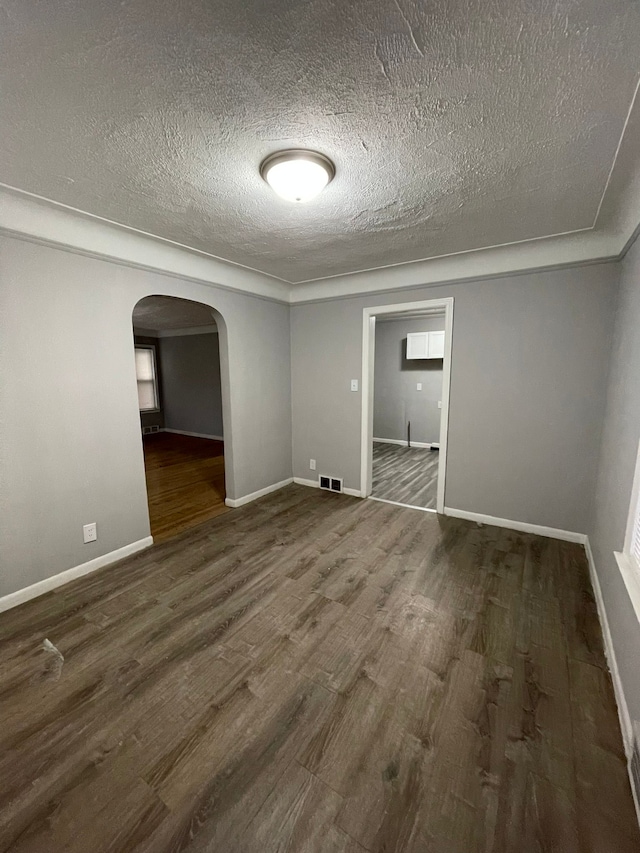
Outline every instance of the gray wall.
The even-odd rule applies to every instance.
[[[164,420],[163,399],[161,390],[162,378],[162,371],[160,361],[160,356],[159,339],[156,337],[135,334],[134,330],[134,341],[136,345],[150,345],[155,347],[156,355],[156,365],[157,379],[159,394],[159,411],[155,412],[140,412],[140,417],[141,427],[157,425],[160,429],[164,427]]]
[[[629,710],[633,719],[640,720],[640,671],[638,664],[640,653],[640,627],[613,554],[623,548],[640,432],[640,241],[638,239],[622,263],[621,289],[617,312],[606,406],[593,520],[589,535],[609,621],[617,660]]]
[[[2,441],[0,448],[0,595],[7,594],[148,536],[149,529],[141,435],[136,386],[132,322],[132,308],[142,297],[154,294],[178,296],[203,302],[220,311],[219,322],[225,407],[225,454],[228,497],[237,498],[291,477],[290,360],[289,309],[287,305],[3,236],[0,240],[0,422]],[[98,542],[82,544],[82,524],[98,522]]]
[[[221,381],[218,334],[200,334],[163,337],[159,339],[162,376],[161,388],[165,423],[165,428],[223,437]]]
[[[407,441],[407,422],[411,421],[411,440],[417,442],[430,443],[439,442],[441,414],[438,403],[441,399],[443,368],[443,359],[427,359],[407,360],[406,355],[406,335],[412,332],[445,330],[445,321],[443,317],[391,320],[376,323],[375,338],[374,405],[373,437]],[[422,391],[417,390],[417,383],[422,383]]]
[[[362,309],[366,306],[451,296],[455,297],[448,458],[445,502],[449,507],[578,532],[586,532],[594,489],[619,267],[615,263],[454,284],[291,306],[294,476],[309,478],[309,458],[316,458],[318,469],[345,476],[345,487],[360,489],[360,448],[361,394],[349,391],[349,379],[361,377]]]

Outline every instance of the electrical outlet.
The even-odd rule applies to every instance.
[[[310,470],[316,470],[316,460],[314,459],[310,459]]]
[[[83,525],[83,542],[86,544],[97,540],[97,523],[96,522]]]
[[[417,391],[422,391],[422,387],[423,387],[421,382],[418,382],[417,385]]]

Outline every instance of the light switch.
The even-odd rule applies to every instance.
[[[417,391],[422,391],[422,384],[423,383],[419,382],[417,384]]]
[[[441,409],[442,407],[442,401],[438,401],[438,408]]]
[[[357,392],[358,390],[358,384],[359,384],[357,379],[352,379],[351,382],[351,391],[353,392]]]

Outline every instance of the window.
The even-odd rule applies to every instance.
[[[157,411],[159,407],[158,402],[157,379],[155,356],[155,348],[152,346],[135,346],[135,352],[136,374],[139,405],[139,411],[144,412]]]
[[[623,553],[629,560],[633,568],[640,572],[640,447],[639,445],[636,461],[635,474],[633,483],[629,513],[627,524],[624,547]]]
[[[632,603],[639,621],[640,621],[640,447],[639,445],[636,464],[623,551],[615,553],[618,565]]]

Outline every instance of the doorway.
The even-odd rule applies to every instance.
[[[185,299],[160,295],[146,297],[138,302],[132,311],[137,385],[151,533],[156,542],[169,539],[228,510],[225,504],[225,454],[219,332],[212,307]]]
[[[453,311],[453,298],[366,308],[363,313],[363,375],[361,489],[363,496],[433,512],[444,512]]]

